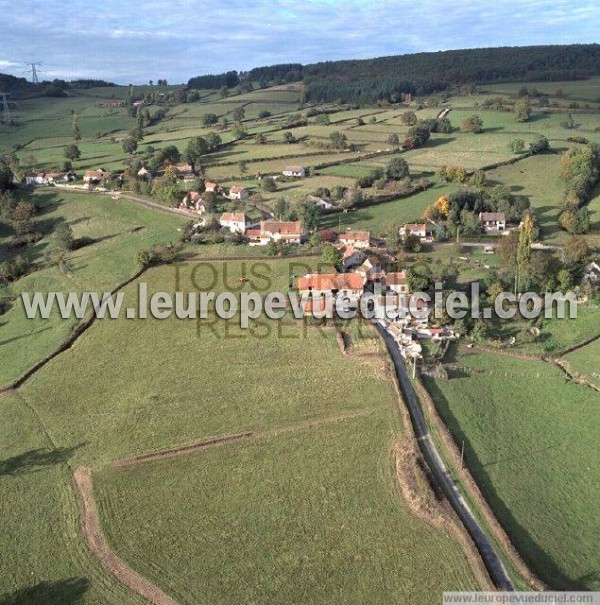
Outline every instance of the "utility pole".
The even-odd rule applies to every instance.
[[[2,105],[2,120],[5,124],[10,122],[10,110],[9,106],[8,97],[10,93],[0,92],[0,101]]]
[[[464,440],[462,441],[461,452],[460,463],[461,469],[464,469]]]

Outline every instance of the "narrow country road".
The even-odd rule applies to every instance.
[[[374,322],[377,329],[382,336],[393,361],[396,373],[404,399],[408,408],[416,437],[420,448],[435,478],[472,538],[483,560],[493,582],[500,589],[506,591],[515,591],[514,586],[503,564],[486,534],[458,489],[456,484],[450,475],[429,433],[422,410],[412,386],[400,351],[394,339],[378,322]]]

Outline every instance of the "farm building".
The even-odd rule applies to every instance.
[[[98,184],[110,177],[110,173],[102,168],[97,170],[85,171],[83,178],[84,182],[91,184]]]
[[[190,181],[195,180],[196,176],[191,165],[187,164],[177,164],[175,167],[178,173],[179,178],[181,178],[185,181]]]
[[[303,232],[300,221],[278,221],[271,220],[267,221],[261,221],[258,233],[246,234],[250,237],[253,235],[261,245],[265,245],[272,241],[282,241],[291,244],[299,244],[302,242]]]
[[[364,293],[364,280],[363,276],[357,273],[332,273],[330,274],[308,274],[298,279],[297,288],[300,294],[307,292],[311,293],[313,297],[323,297],[327,294],[335,296],[339,294],[347,295],[350,299],[357,300]]]

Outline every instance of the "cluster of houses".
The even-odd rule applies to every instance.
[[[297,278],[296,288],[300,295],[310,295],[305,308],[305,315],[334,312],[335,296],[343,295],[346,306],[345,311],[358,308],[362,295],[371,292],[371,304],[378,305],[384,314],[384,318],[379,320],[397,342],[403,356],[419,356],[421,348],[417,341],[428,339],[438,341],[458,337],[450,327],[438,326],[431,322],[429,304],[421,299],[410,300],[411,293],[407,276],[405,271],[388,271],[382,267],[379,257],[369,254],[367,249],[358,250],[360,256],[355,256],[356,250],[353,246],[347,246],[341,243],[342,235],[338,245],[346,258],[354,261],[344,265],[344,272],[312,273]],[[362,237],[354,242],[362,241]]]
[[[77,174],[73,171],[69,171],[57,173],[57,172],[42,172],[35,172],[26,174],[25,181],[27,185],[51,185],[57,183],[67,183],[77,179]]]

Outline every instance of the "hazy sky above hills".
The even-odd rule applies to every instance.
[[[475,47],[600,42],[600,2],[593,0],[469,0],[462,2],[443,0],[308,0],[191,0],[149,1],[105,0],[101,2],[52,0],[0,0],[0,72],[26,77],[24,62],[40,61],[43,79],[90,77],[125,83],[139,83],[165,78],[171,83],[186,82],[192,76],[284,62],[306,63],[346,58],[365,58],[385,55]]]

